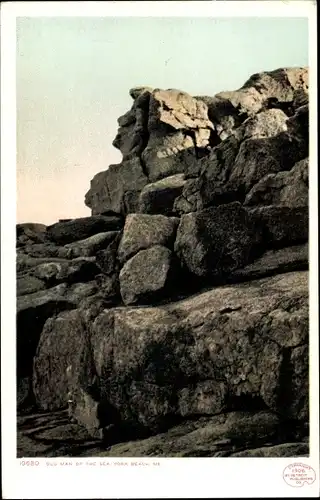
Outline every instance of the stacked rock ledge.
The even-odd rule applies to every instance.
[[[19,412],[36,411],[58,412],[68,409],[72,424],[93,439],[104,437],[98,455],[221,456],[292,456],[308,454],[308,155],[308,68],[285,68],[253,75],[239,90],[195,98],[177,89],[164,90],[141,86],[130,90],[132,108],[118,120],[119,129],[113,145],[122,152],[123,162],[95,175],[85,199],[92,216],[60,221],[50,226],[30,223],[17,224],[17,364]]]

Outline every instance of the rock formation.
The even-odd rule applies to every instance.
[[[95,455],[118,456],[292,456],[308,454],[308,74],[307,68],[287,68],[253,75],[240,90],[195,98],[176,89],[163,90],[141,87],[130,90],[134,105],[119,121],[119,130],[113,143],[122,153],[123,161],[94,176],[84,202],[92,209],[91,217],[60,221],[48,227],[40,224],[17,224],[17,368],[19,413],[43,410],[54,417],[56,437],[72,431],[88,442],[95,442]],[[60,428],[56,412],[64,412],[68,406],[73,419]],[[52,453],[44,446],[37,454]],[[32,453],[20,446],[19,453]]]

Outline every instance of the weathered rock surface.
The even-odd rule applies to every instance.
[[[206,104],[181,91],[175,90],[164,91],[159,89],[133,89],[131,92],[134,102],[131,110],[119,119],[119,128],[117,136],[113,142],[114,146],[120,149],[123,155],[123,162],[118,165],[111,165],[107,171],[97,174],[91,182],[91,187],[86,195],[85,202],[92,210],[93,215],[110,211],[118,213],[129,213],[138,211],[139,203],[139,193],[149,183],[154,183],[163,178],[184,172],[184,160],[189,154],[190,150],[194,156],[196,150],[202,150],[209,146],[213,129],[212,123],[208,120]],[[163,189],[163,184],[153,189]],[[172,199],[172,194],[167,193],[167,197]]]
[[[39,234],[47,232],[46,231],[46,225],[38,223],[21,223],[16,225],[16,228],[17,238],[22,235],[27,233],[29,231],[33,233]]]
[[[307,394],[308,378],[296,376],[292,381],[290,374],[308,368],[307,352],[297,363],[295,351],[307,345],[308,329],[308,309],[305,302],[308,291],[307,275],[302,272],[283,275],[244,285],[237,285],[213,290],[170,306],[154,308],[110,310],[99,315],[93,326],[93,352],[97,374],[101,377],[108,371],[109,376],[105,383],[106,396],[126,421],[132,419],[145,426],[158,428],[169,418],[175,415],[186,417],[198,414],[218,414],[232,409],[256,404],[297,420],[305,418],[308,405]],[[144,376],[142,380],[139,375],[142,369]]]
[[[17,253],[16,262],[16,267],[18,275],[22,275],[29,272],[39,264],[50,262],[65,262],[66,259],[62,258],[52,257],[50,255],[46,257],[34,257],[22,252],[20,248]]]
[[[42,224],[32,223],[20,223],[22,224],[17,224],[16,229],[17,243],[17,247],[22,246],[29,244],[40,244],[46,241],[45,235],[46,231],[46,226]]]
[[[213,130],[212,124],[208,118],[206,104],[202,101],[193,98],[189,95],[178,90],[163,91],[155,89],[151,94],[150,100],[148,126],[149,138],[148,143],[141,156],[145,165],[150,181],[154,182],[162,178],[182,172],[180,164],[184,164],[175,156],[185,150],[192,149],[196,150],[209,146],[210,142],[210,137]]]
[[[119,275],[120,283],[120,291],[124,304],[133,304],[138,302],[143,303],[161,298],[164,294],[168,293],[174,276],[172,253],[168,248],[159,245],[155,245],[145,250],[141,250],[133,257],[126,262],[122,268]]]
[[[34,276],[30,275],[24,275],[26,276],[21,276],[17,278],[17,296],[25,295],[30,294],[37,292],[46,288],[46,286],[44,282]]]
[[[56,318],[51,318],[47,320],[43,328],[38,348],[38,354],[35,358],[33,374],[33,386],[34,394],[40,407],[44,410],[55,410],[60,408],[67,407],[69,393],[81,382],[82,366],[88,364],[85,357],[90,352],[89,349],[84,349],[86,342],[86,331],[80,314],[78,310],[74,310],[59,314]]]
[[[134,101],[131,110],[119,119],[119,129],[114,144],[123,153],[123,162],[118,165],[113,165],[105,172],[100,173],[93,179],[90,190],[86,196],[86,203],[92,210],[93,214],[108,212],[127,213],[138,211],[140,191],[144,189],[142,209],[149,212],[151,192],[160,190],[158,186],[149,188],[144,186],[174,175],[187,173],[189,163],[192,170],[199,168],[202,156],[205,164],[199,169],[207,170],[204,186],[211,194],[202,207],[185,208],[187,212],[212,204],[222,188],[225,196],[242,197],[265,175],[291,169],[295,163],[308,156],[308,68],[286,68],[254,75],[238,91],[221,93],[213,97],[193,97],[178,90],[165,90],[146,88],[133,89],[130,93]],[[211,168],[212,161],[220,162],[214,152],[215,147],[226,140],[231,141],[229,145],[235,157],[228,168]],[[172,188],[167,188],[165,198],[173,196]],[[212,184],[216,189],[211,193]]]
[[[19,412],[49,411],[41,416],[20,417],[18,455],[76,456],[173,456],[252,457],[303,456],[308,454],[309,389],[308,350],[308,159],[309,153],[308,68],[285,68],[253,75],[238,91],[220,93],[213,97],[193,97],[177,89],[131,88],[132,108],[118,119],[119,129],[113,145],[122,152],[123,162],[95,175],[84,201],[92,210],[92,217],[62,220],[48,227],[34,223],[17,224],[17,403]]]
[[[78,257],[87,257],[95,255],[98,251],[107,247],[115,238],[119,233],[119,231],[111,231],[107,232],[98,233],[86,239],[71,243],[65,245],[65,248],[72,250],[69,255],[73,258]]]
[[[255,248],[260,240],[259,228],[254,219],[238,202],[212,207],[198,212],[182,215],[175,244],[175,251],[182,261],[191,272],[197,276],[209,276],[220,277],[248,264],[253,259]]]
[[[308,206],[308,169],[309,163],[307,158],[298,162],[290,171],[280,172],[276,174],[268,174],[259,181],[251,190],[247,195],[244,204],[248,206],[257,205],[281,205],[293,207],[301,207]]]
[[[143,88],[134,88],[129,91],[130,95],[134,101],[132,107],[125,115],[121,116],[118,120],[119,127],[117,135],[112,144],[122,152],[124,160],[135,156],[139,156],[145,147],[148,136],[147,128],[148,126],[148,113],[150,98],[150,94],[153,90],[147,86]]]
[[[29,242],[26,244],[20,246],[18,257],[22,256],[26,256],[34,258],[47,259],[51,257],[55,259],[69,259],[73,257],[73,252],[65,246],[60,246],[53,243],[45,241],[44,243],[37,243]]]
[[[308,412],[308,309],[306,299],[308,292],[308,278],[306,272],[295,272],[244,284],[217,288],[178,302],[159,307],[117,308],[102,312],[91,325],[91,334],[84,339],[85,325],[76,325],[77,351],[68,339],[79,316],[76,310],[63,314],[55,320],[47,322],[42,334],[35,363],[39,382],[37,396],[42,406],[67,396],[66,369],[70,362],[70,373],[76,373],[76,378],[70,378],[74,393],[82,389],[94,402],[94,395],[99,405],[91,403],[91,420],[96,421],[98,416],[101,426],[109,423],[124,424],[128,427],[153,433],[165,429],[179,420],[221,414],[221,419],[226,412],[235,411],[235,421],[232,439],[243,443],[239,421],[242,411],[252,412],[263,411],[277,433],[281,422],[297,422],[300,434]],[[250,423],[249,413],[245,415],[253,440],[258,439],[259,416]],[[75,412],[82,423],[89,421],[89,403],[82,412],[83,403]],[[273,442],[270,430],[265,423],[259,430]],[[64,345],[64,356],[51,356]],[[47,362],[56,364],[56,370],[48,369]],[[216,440],[221,440],[221,432],[217,428]],[[93,373],[97,384],[94,392]],[[222,438],[231,438],[230,432]],[[65,326],[60,326],[60,321],[65,321]]]
[[[280,109],[271,108],[254,115],[243,122],[242,126],[236,129],[234,133],[239,139],[244,140],[248,138],[266,138],[273,137],[283,132],[287,131],[287,124],[288,116]]]
[[[288,457],[294,457],[309,456],[309,445],[304,442],[299,443],[288,443],[272,446],[246,450],[240,452],[234,453],[230,456],[237,457],[263,457],[267,458]]]
[[[74,423],[71,423],[66,410],[54,412],[30,413],[26,415],[18,415],[18,421],[17,444],[17,457],[63,457],[96,456],[104,451],[101,447],[101,442],[89,435],[85,428]]]
[[[216,127],[220,135],[224,138],[228,136],[246,117],[258,113],[266,107],[273,107],[285,110],[288,115],[292,114],[292,111],[303,104],[305,99],[308,94],[308,68],[282,68],[269,72],[264,72],[252,75],[239,90],[233,91],[221,92],[212,98],[208,97],[203,98],[199,97],[205,101],[208,107],[208,115]]]
[[[113,212],[120,214],[135,212],[138,204],[138,198],[140,192],[149,181],[145,175],[139,158],[132,159],[123,161],[121,165],[111,165],[107,171],[98,173],[91,181],[91,187],[85,197],[85,202],[92,210],[92,215]],[[114,226],[112,229],[116,229]]]
[[[80,307],[84,299],[97,293],[98,289],[97,283],[94,279],[100,270],[94,262],[76,259],[69,261],[63,260],[40,262],[47,259],[29,259],[31,267],[17,274],[17,365],[18,387],[21,379],[31,377],[33,360],[38,344],[41,332],[47,319],[53,317],[62,311],[73,309]],[[29,379],[28,388],[32,385]],[[26,399],[22,397],[21,404]]]
[[[96,257],[96,261],[103,273],[108,276],[116,274],[119,274],[120,267],[120,263],[118,257],[118,250],[119,246],[122,236],[123,232],[121,232],[112,240],[106,248],[97,252]]]
[[[245,138],[243,132],[236,130],[237,134],[232,134],[224,141],[218,145],[206,156],[198,162],[198,170],[193,166],[188,176],[194,177],[187,182],[181,195],[175,202],[175,207],[179,213],[185,213],[201,209],[208,206],[237,200],[242,202],[250,191],[268,174],[276,174],[283,171],[290,171],[296,163],[308,156],[308,143],[305,136],[305,128],[308,128],[308,123],[301,125],[297,114],[289,119],[296,125],[292,129],[267,138],[262,134]]]
[[[129,214],[127,217],[121,240],[118,249],[118,254],[120,262],[124,262],[139,251],[156,245],[160,245],[172,248],[175,240],[176,232],[179,222],[179,218],[170,218],[163,215]]]

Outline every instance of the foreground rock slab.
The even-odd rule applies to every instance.
[[[278,440],[283,432],[276,416],[267,412],[229,412],[231,413],[209,418],[200,418],[197,422],[191,421],[176,426],[166,432],[146,439],[117,444],[110,447],[106,452],[101,452],[104,456],[165,457],[249,457],[307,456],[309,452],[308,442],[302,442],[282,443],[271,447],[272,440]],[[282,435],[282,439],[289,438],[289,433]]]
[[[166,432],[144,439],[119,443],[111,445],[91,437],[83,426],[70,422],[66,411],[23,415],[18,417],[18,444],[17,457],[102,457],[129,457],[134,459],[138,457],[241,457],[299,457],[308,456],[309,452],[308,440],[290,441],[290,431],[283,434],[283,429],[277,427],[277,417],[267,412],[236,412],[209,418],[202,417],[197,421],[191,420],[175,426]],[[278,437],[278,444],[270,445],[271,440]],[[237,439],[239,429],[240,433],[242,439]],[[281,438],[287,441],[281,443]]]
[[[79,357],[81,351],[81,376],[73,380],[69,386],[77,394],[84,390],[92,400],[83,407],[83,395],[75,400],[75,413],[77,420],[88,428],[88,412],[92,411],[91,423],[99,417],[101,427],[114,423],[141,432],[155,433],[174,425],[177,419],[216,415],[231,411],[267,411],[278,414],[281,421],[298,422],[303,426],[308,414],[308,272],[292,272],[246,283],[219,287],[171,304],[154,307],[118,307],[102,311],[91,325],[90,334],[85,342],[85,326],[74,329],[73,311],[55,319],[54,329],[48,324],[42,334],[35,362],[37,373],[37,401],[43,408],[56,398],[67,398],[66,359],[70,364],[70,373],[79,373]],[[79,341],[77,361],[74,361],[74,347],[67,339],[73,330]],[[47,369],[48,364],[55,363],[55,372]],[[64,320],[65,326],[62,330],[57,322]],[[53,334],[57,327],[60,335]]]
[[[17,445],[17,458],[38,457],[48,457],[55,458],[62,457],[97,456],[104,451],[99,441],[92,438],[88,433],[85,428],[74,423],[70,423],[68,416],[67,411],[32,413],[18,416]]]
[[[96,373],[104,380],[104,397],[117,409],[123,420],[158,429],[175,415],[185,417],[204,414],[212,415],[234,409],[253,407],[268,408],[288,418],[304,420],[308,413],[308,281],[306,272],[296,272],[237,285],[221,287],[169,305],[159,307],[116,309],[106,311],[99,315],[93,325],[93,350]],[[109,377],[103,377],[107,370]],[[143,379],[138,375],[143,371]]]

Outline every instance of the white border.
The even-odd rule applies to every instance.
[[[25,2],[3,3],[1,7],[1,134],[1,171],[2,175],[1,192],[1,254],[2,280],[1,285],[2,307],[1,323],[2,339],[2,462],[4,498],[117,498],[232,497],[236,498],[253,497],[319,497],[319,416],[318,377],[319,373],[318,344],[318,239],[317,228],[317,134],[316,7],[316,2],[304,1],[286,2],[277,1],[175,2]],[[39,459],[39,467],[21,466],[21,460],[16,459],[15,378],[15,342],[13,338],[15,330],[15,243],[16,187],[15,177],[16,161],[15,116],[15,17],[20,16],[54,16],[119,16],[204,17],[208,16],[223,17],[308,17],[310,38],[310,147],[310,267],[310,307],[311,321],[310,344],[310,395],[312,436],[310,445],[311,457],[300,460],[316,469],[317,479],[314,485],[301,488],[288,487],[281,477],[284,467],[295,462],[295,459],[213,459],[138,459],[145,465],[121,467],[116,465],[116,459],[107,458],[111,466],[75,466],[77,459],[69,460],[74,464],[69,467],[47,467],[45,463],[56,460]],[[153,461],[159,462],[161,466],[152,466]],[[132,462],[120,458],[119,462]],[[101,460],[92,458],[90,462]]]
[[[316,2],[311,0],[299,0],[283,1],[279,0],[237,1],[213,1],[206,1],[123,1],[119,2],[115,1],[106,2],[92,1],[74,1],[62,2],[58,1],[32,2],[26,1],[6,3],[4,12],[9,11],[11,15],[21,17],[28,16],[37,17],[68,16],[87,17],[106,16],[141,17],[145,16],[162,17],[205,17],[214,15],[216,17],[304,17],[315,13]]]

